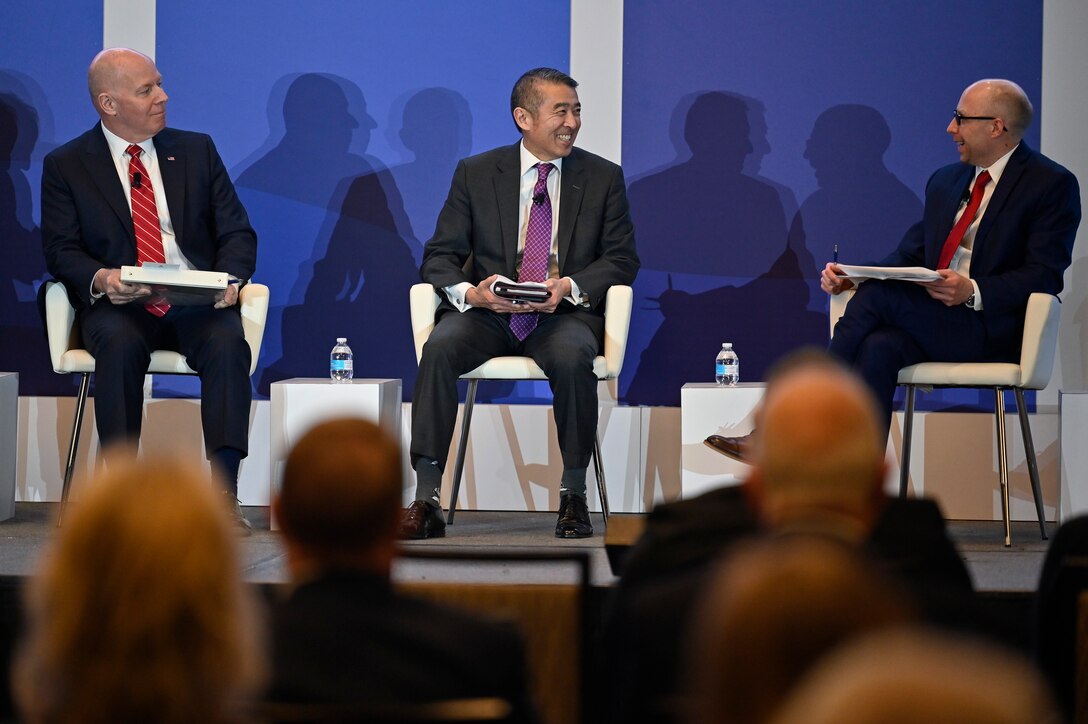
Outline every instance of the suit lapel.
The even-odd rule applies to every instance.
[[[135,251],[135,236],[131,213],[125,193],[120,181],[115,163],[110,154],[110,150],[100,126],[96,125],[87,135],[87,141],[83,162],[90,178],[126,230]]]
[[[185,166],[186,160],[180,151],[180,147],[174,134],[165,129],[155,136],[154,142],[159,170],[174,232],[175,238],[180,245],[184,236],[185,182]]]
[[[560,269],[560,275],[562,275],[572,238],[575,222],[582,202],[585,184],[585,172],[578,149],[574,149],[571,154],[563,160],[560,182],[560,203],[557,240],[558,258]]]
[[[506,261],[506,267],[512,279],[514,274],[518,244],[518,228],[520,177],[520,144],[514,144],[496,165],[496,173],[493,180],[496,201],[499,212],[502,245]]]
[[[1030,157],[1030,151],[1022,141],[1018,148],[1009,159],[998,183],[994,190],[978,228],[972,246],[972,267],[977,260],[979,253],[985,254],[985,240],[988,233],[995,223],[1015,186],[1024,172],[1026,160]]]

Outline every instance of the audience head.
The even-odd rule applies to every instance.
[[[17,659],[14,678],[16,698],[27,722],[81,723],[127,721],[188,722],[232,722],[261,681],[257,611],[241,578],[236,536],[217,486],[202,469],[180,459],[164,458],[142,461],[114,454],[107,469],[90,481],[82,498],[73,504],[39,571],[29,583],[26,599],[27,634]]]
[[[742,547],[726,557],[705,591],[690,639],[690,669],[694,686],[694,721],[701,724],[724,721],[758,724],[770,718],[785,696],[819,658],[843,642],[867,632],[910,622],[914,614],[904,596],[857,552],[837,542],[810,536],[797,535],[772,538]]]
[[[162,87],[162,77],[151,58],[139,52],[124,48],[111,48],[102,51],[94,57],[88,71],[88,84],[93,104],[105,127],[118,136],[131,143],[140,143],[154,136],[165,127],[167,95]]]
[[[288,550],[289,561],[297,575],[306,567],[345,567],[370,569],[387,574],[395,551],[396,532],[400,514],[402,493],[402,457],[399,445],[377,425],[361,419],[344,418],[321,423],[309,431],[292,449],[285,464],[280,492],[273,502],[273,513],[281,527]]]
[[[1063,719],[1037,671],[1009,652],[984,643],[951,637],[948,633],[904,629],[878,633],[858,641],[828,656],[795,690],[773,720],[774,724],[916,724],[1022,724],[1026,722],[1058,724]]]
[[[823,352],[805,351],[786,359],[770,377],[764,401],[759,413],[753,444],[753,468],[745,485],[766,525],[774,529],[813,529],[860,541],[874,525],[885,499],[882,489],[886,468],[884,439],[875,400],[866,386],[851,372]]]

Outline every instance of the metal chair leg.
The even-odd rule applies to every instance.
[[[1042,539],[1048,540],[1045,523],[1045,515],[1036,456],[1023,392],[1022,388],[1014,388],[1024,444],[1029,476],[1040,528]]]
[[[452,492],[450,500],[449,512],[447,518],[447,524],[452,525],[459,494],[459,491],[466,454],[472,415],[478,384],[478,380],[472,378],[469,382],[465,399],[461,430],[456,457]]]
[[[593,458],[595,475],[596,477],[599,497],[601,505],[605,532],[607,532],[608,522],[610,515],[610,510],[608,500],[606,483],[601,455],[600,440],[599,434],[595,434]]]
[[[57,520],[57,527],[61,527],[69,495],[71,482],[73,476],[80,435],[89,388],[90,373],[82,373],[77,398],[74,420],[70,438],[62,491],[61,505]]]
[[[1005,435],[1005,413],[1003,393],[1002,388],[995,388],[995,402],[996,430],[998,445],[998,460],[1001,498],[1005,531],[1005,547],[1011,546],[1011,528],[1007,455],[1007,445]]]
[[[907,385],[906,410],[905,408],[899,490],[899,497],[903,499],[907,496],[911,455],[914,409],[915,409],[916,389],[915,385]]]

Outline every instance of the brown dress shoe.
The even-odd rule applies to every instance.
[[[753,433],[744,436],[736,437],[725,437],[718,435],[711,435],[704,440],[704,444],[721,454],[743,463],[751,463],[751,444]]]
[[[416,500],[404,511],[399,530],[399,538],[404,539],[410,539],[414,540],[444,537],[446,524],[439,507],[433,506],[422,500]]]
[[[586,538],[592,536],[593,530],[587,505],[585,498],[574,494],[566,494],[561,496],[558,518],[554,535],[559,538]]]

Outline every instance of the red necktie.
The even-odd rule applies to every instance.
[[[975,218],[982,201],[985,189],[991,178],[989,172],[984,170],[977,178],[973,187],[969,201],[962,215],[949,234],[942,249],[936,269],[944,269],[948,267],[967,230]]]
[[[538,179],[533,190],[533,201],[530,209],[525,241],[518,278],[518,282],[544,282],[547,278],[551,246],[552,214],[552,207],[547,190],[547,179],[550,172],[554,167],[551,163],[537,163]],[[513,313],[510,318],[511,329],[519,341],[523,341],[537,326],[538,316],[537,312]]]
[[[165,264],[165,256],[154,193],[150,178],[140,159],[143,150],[138,146],[133,144],[126,149],[130,156],[129,174],[131,203],[137,250],[137,263],[142,266],[145,262]],[[163,296],[153,296],[145,305],[147,311],[160,318],[166,314],[170,307]]]

